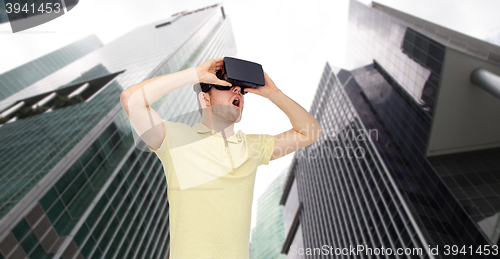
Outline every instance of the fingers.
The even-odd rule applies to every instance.
[[[264,72],[265,81],[269,81],[272,82],[272,81],[265,71]]]
[[[269,77],[265,71],[264,72],[265,80],[270,82],[270,83],[274,84],[273,80]]]
[[[256,94],[260,92],[256,89],[250,87],[243,89],[249,93],[251,93]]]
[[[249,93],[255,93],[253,88],[245,88],[244,91],[247,91]]]
[[[204,71],[215,74],[217,71],[222,69],[223,63],[223,57],[219,58],[217,58],[208,60],[200,66]]]
[[[222,68],[223,62],[223,58],[215,58],[217,59],[213,59],[213,65],[214,63],[217,68]]]
[[[218,84],[220,85],[227,86],[232,86],[232,84],[226,81],[222,80],[218,80]]]
[[[222,67],[223,63],[223,58],[214,58],[216,59],[211,59],[206,61],[206,62],[201,65],[202,66],[207,67],[205,68],[210,69],[210,67],[214,68],[218,68]]]

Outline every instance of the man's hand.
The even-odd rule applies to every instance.
[[[213,59],[209,60],[195,68],[198,76],[199,82],[219,85],[226,86],[232,86],[232,84],[226,81],[218,79],[216,75],[217,71],[222,69],[223,63],[223,58],[215,58],[217,59]]]
[[[269,99],[270,97],[276,93],[280,92],[280,91],[276,86],[269,76],[268,76],[266,72],[264,70],[265,84],[265,85],[261,87],[251,88],[245,88],[244,91],[262,96]]]

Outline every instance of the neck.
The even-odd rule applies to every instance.
[[[202,117],[202,123],[210,129],[214,129],[216,133],[220,133],[223,137],[228,138],[234,134],[234,123],[232,123],[225,121],[221,119],[216,115],[212,112],[210,117],[207,110],[207,112],[204,111]]]

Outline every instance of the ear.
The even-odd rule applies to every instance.
[[[209,94],[201,91],[202,92],[200,92],[198,97],[200,102],[201,102],[202,106],[206,106],[210,105],[210,98]]]

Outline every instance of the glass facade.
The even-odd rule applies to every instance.
[[[91,35],[43,56],[4,73],[0,75],[0,101],[14,94],[67,65],[80,58],[101,47],[102,43],[95,35]]]
[[[321,248],[324,244],[339,248],[361,245],[374,248],[381,247],[422,248],[427,246],[405,204],[398,189],[391,180],[391,177],[372,142],[368,140],[368,136],[376,137],[377,133],[366,128],[351,103],[344,89],[333,73],[328,64],[324,70],[311,112],[323,128],[323,134],[317,142],[303,149],[299,150],[294,159],[295,167],[289,178],[290,189],[283,194],[291,197],[293,190],[293,183],[297,181],[297,189],[300,202],[304,205],[299,217],[304,248]],[[297,231],[292,239],[300,239],[297,235]]]
[[[465,210],[472,219],[490,240],[494,244],[500,244],[500,150],[498,149],[480,151],[465,153],[455,156],[435,158],[430,160],[431,165]]]
[[[432,116],[435,101],[444,58],[445,49],[444,45],[420,33],[389,16],[355,1],[350,1],[348,28],[348,33],[345,68],[350,70],[371,64],[375,60],[405,89],[408,94]]]
[[[275,179],[258,199],[257,214],[257,222],[256,226],[252,231],[252,236],[250,250],[250,259],[259,259],[263,258],[274,259],[285,258],[285,256],[280,253],[285,238],[283,220],[283,206],[279,204],[280,199],[283,191],[283,184],[288,170],[285,170]]]
[[[426,157],[430,131],[433,121],[445,56],[448,46],[432,35],[423,34],[421,28],[414,28],[385,13],[355,1],[350,1],[346,58],[346,69],[335,72],[326,64],[310,113],[316,118],[324,130],[318,141],[296,153],[291,171],[285,183],[282,202],[294,196],[294,185],[297,185],[298,199],[302,207],[299,217],[302,238],[304,248],[320,248],[326,244],[338,248],[361,245],[373,248],[387,247],[395,252],[397,248],[421,248],[408,255],[366,255],[359,258],[447,258],[443,253],[445,245],[472,248],[474,252],[456,253],[450,258],[499,258],[498,254],[477,253],[477,248],[498,245],[500,229],[498,187],[499,149],[492,149],[432,158]],[[441,248],[439,255],[428,254],[428,246]],[[296,240],[299,231],[289,231],[286,240]],[[292,259],[291,241],[282,249]],[[285,219],[295,217],[285,209]],[[357,258],[356,256],[344,255],[338,257]],[[323,258],[318,253],[310,258]]]
[[[305,257],[304,253],[300,252],[300,250],[298,249],[304,248],[303,242],[303,238],[302,229],[300,225],[299,225],[295,234],[292,242],[290,247],[293,247],[290,249],[296,250],[296,252],[292,252],[294,251],[288,253],[286,259],[300,259],[305,258]]]
[[[293,182],[291,186],[287,197],[282,197],[280,204],[284,204],[284,221],[285,235],[286,239],[283,245],[281,253],[286,252],[290,249],[293,251],[288,252],[286,258],[289,259],[294,258],[292,259],[304,258],[304,254],[297,251],[300,249],[304,249],[304,245],[302,235],[302,230],[299,218],[301,214],[302,205],[299,199],[298,189],[296,180],[292,180]]]
[[[85,102],[3,125],[0,129],[1,143],[0,196],[0,255],[4,258],[118,258],[165,258],[169,250],[169,222],[166,189],[167,185],[161,163],[154,153],[141,151],[134,146],[133,131],[119,101],[123,89],[152,77],[198,65],[210,58],[236,55],[236,49],[229,18],[223,18],[220,5],[214,5],[204,9],[168,19],[171,24],[156,28],[162,21],[140,27],[55,72],[14,95],[19,98],[55,90],[67,85],[86,82],[90,79],[103,76],[104,70],[116,75],[106,86]],[[197,103],[191,86],[185,86],[167,95],[152,105],[163,119],[168,119],[187,110],[197,110]],[[184,120],[193,121],[197,112]],[[8,107],[13,104],[5,101],[1,103]]]
[[[284,205],[284,212],[286,216],[284,218],[284,222],[285,236],[287,236],[291,230],[292,231],[293,231],[292,227],[295,216],[296,215],[300,205],[297,188],[297,181],[294,181],[292,185],[288,196]]]

